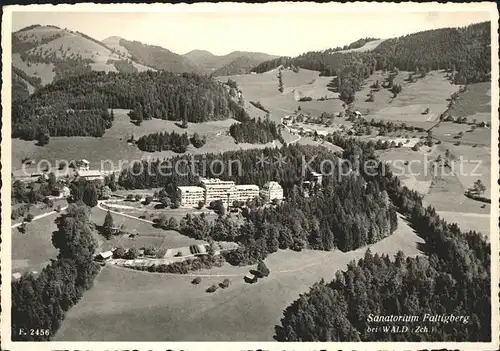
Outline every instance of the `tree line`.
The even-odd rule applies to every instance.
[[[238,143],[244,142],[249,143],[256,143],[265,144],[277,140],[282,141],[282,136],[279,128],[276,123],[267,118],[263,119],[259,118],[257,119],[253,119],[239,123],[232,124],[229,129],[230,134],[235,140]]]
[[[346,53],[327,51],[311,51],[293,58],[283,57],[261,63],[253,70],[259,73],[265,72],[275,68],[282,64],[289,65],[293,64],[302,68],[320,71],[323,76],[337,76],[345,67],[350,66],[354,63],[359,63],[368,68],[373,67],[377,70],[391,70],[396,67],[402,70],[419,72],[423,67],[427,71],[433,70],[452,69],[457,72],[454,76],[454,84],[468,84],[476,82],[489,81],[491,68],[490,61],[491,57],[490,46],[490,22],[484,22],[461,28],[448,28],[425,31],[383,41],[374,50],[367,52],[350,52]]]
[[[93,260],[93,255],[97,246],[90,224],[88,208],[83,203],[70,204],[67,212],[56,219],[57,229],[53,234],[52,241],[59,252],[56,260],[52,260],[39,274],[25,274],[19,280],[12,282],[12,322],[11,327],[12,339],[16,341],[46,341],[51,339],[59,328],[66,312],[79,301],[85,291],[92,287],[94,278],[99,271],[99,267]],[[32,335],[29,329],[48,331]]]
[[[285,202],[274,207],[264,208],[250,205],[252,209],[245,214],[245,222],[240,226],[227,216],[221,216],[211,224],[204,216],[188,216],[180,222],[180,233],[199,240],[232,241],[238,243],[239,248],[226,254],[226,260],[232,265],[246,265],[253,264],[265,259],[267,255],[281,249],[292,249],[298,251],[306,248],[318,250],[333,250],[350,251],[365,245],[374,243],[391,234],[397,227],[397,217],[386,193],[380,196],[378,189],[370,183],[365,183],[361,177],[350,175],[338,183],[316,189],[307,197],[296,187]]]
[[[140,113],[143,120],[155,118],[192,122],[201,122],[231,118],[242,121],[250,118],[235,97],[234,89],[207,77],[189,73],[177,74],[162,71],[158,72],[149,71],[137,73],[94,72],[59,80],[39,89],[25,101],[13,105],[12,114],[13,137],[21,137],[32,140],[40,128],[47,127],[51,136],[102,136],[106,128],[110,128],[112,121],[106,115],[106,111],[111,108],[131,109],[136,114]]]
[[[154,133],[142,136],[137,140],[136,144],[140,150],[150,152],[171,150],[177,153],[184,153],[190,144],[197,148],[202,147],[206,142],[206,136],[201,137],[198,133],[194,133],[192,137],[190,138],[187,133],[181,134],[172,131],[171,133],[165,132]]]
[[[197,183],[199,175],[210,178],[219,178],[225,180],[233,180],[238,184],[255,184],[261,187],[268,181],[278,181],[287,195],[294,186],[307,179],[307,175],[302,174],[303,159],[310,163],[311,168],[319,170],[321,161],[326,160],[327,164],[336,164],[340,162],[337,156],[323,146],[299,145],[292,144],[278,148],[270,148],[228,151],[223,153],[209,153],[201,155],[176,155],[171,158],[143,160],[139,163],[134,164],[121,172],[118,181],[120,185],[127,189],[166,188],[173,189],[177,186],[192,185]],[[269,162],[263,167],[257,161],[262,157]],[[326,176],[324,181],[329,182],[336,175]],[[275,162],[280,158],[286,160],[286,164]],[[171,169],[175,164],[177,168],[175,172]]]

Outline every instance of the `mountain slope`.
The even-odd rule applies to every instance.
[[[21,101],[17,100],[12,107],[12,136],[28,140],[36,139],[40,134],[47,134],[51,136],[90,136],[101,137],[112,124],[114,118],[109,112],[109,108],[129,109],[131,118],[140,124],[143,120],[155,118],[173,120],[180,120],[197,123],[212,120],[221,120],[231,118],[241,121],[250,119],[237,100],[237,89],[208,77],[189,73],[178,74],[162,71],[150,71],[131,74],[108,72],[91,72],[77,76],[63,78],[38,89],[35,93]],[[15,76],[15,84],[19,94],[26,94],[28,88],[20,76]]]
[[[249,73],[252,69],[262,61],[254,59],[249,57],[241,56],[232,61],[225,65],[213,71],[212,76],[227,76],[232,75],[245,74]]]
[[[275,58],[277,57],[275,56],[263,53],[255,52],[234,51],[226,55],[220,55],[222,56],[215,55],[205,50],[194,50],[182,55],[199,66],[205,73],[210,74],[214,73],[217,70],[227,65],[231,65],[234,73],[230,72],[228,67],[223,71],[230,74],[236,74],[244,69],[246,70],[246,63],[250,61],[256,62],[252,67],[261,62]],[[244,66],[238,67],[238,62]]]
[[[137,71],[144,71],[152,68],[131,61],[105,44],[82,33],[53,26],[47,26],[33,25],[12,33],[12,56],[13,66],[25,73],[28,77],[40,79],[43,86],[55,80],[69,76],[94,70],[98,71],[115,72],[121,71],[125,63]]]
[[[131,41],[121,38],[118,42],[118,46],[123,48],[122,51],[127,52],[132,60],[141,64],[160,70],[164,70],[176,73],[190,72],[201,73],[202,70],[194,63],[184,56],[176,54],[162,47],[144,44],[137,41]],[[104,42],[111,42],[108,37]]]
[[[483,22],[463,28],[446,28],[426,31],[381,41],[374,41],[366,43],[374,50],[359,50],[337,51],[333,49],[307,52],[294,58],[283,58],[264,62],[253,68],[256,72],[261,73],[275,68],[284,62],[288,65],[293,64],[299,67],[319,71],[326,76],[335,76],[349,67],[362,66],[364,71],[398,68],[407,71],[450,69],[454,70],[454,82],[460,84],[489,80],[491,50],[490,45],[490,22]]]

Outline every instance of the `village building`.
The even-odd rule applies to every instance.
[[[113,255],[112,251],[104,251],[106,252],[102,252],[96,255],[95,258],[96,261],[100,261],[102,262],[107,261],[111,259]]]
[[[86,171],[90,170],[90,163],[88,160],[84,159],[76,161],[76,169],[82,171]]]
[[[100,170],[80,170],[80,168],[77,172],[77,176],[81,179],[83,179],[89,181],[93,181],[97,180],[102,181],[104,180],[104,176]]]
[[[178,196],[180,199],[181,206],[197,206],[201,202],[205,202],[205,189],[201,187],[197,186],[180,186],[177,188]]]
[[[263,187],[262,192],[261,192],[265,200],[265,201],[269,202],[275,200],[273,199],[282,200],[283,198],[283,189],[279,183],[275,181],[271,181],[266,183]]]

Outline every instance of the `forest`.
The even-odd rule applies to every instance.
[[[234,241],[240,245],[238,249],[225,255],[228,263],[235,265],[245,265],[254,264],[280,249],[290,249],[299,251],[305,248],[320,250],[334,250],[349,251],[376,242],[389,235],[397,228],[397,215],[388,198],[387,193],[380,194],[377,188],[364,182],[362,178],[352,174],[337,183],[316,189],[307,197],[296,188],[292,192],[285,202],[275,207],[259,208],[249,204],[251,209],[245,215],[246,222],[240,227],[229,218],[222,216],[212,224],[203,216],[198,217],[188,216],[180,222],[180,233],[199,240]]]
[[[275,122],[272,121],[266,118],[263,120],[260,118],[256,119],[253,119],[239,123],[232,124],[229,129],[230,135],[234,138],[237,143],[257,143],[264,144],[269,143],[275,140],[282,140],[281,132]]]
[[[190,144],[197,148],[202,147],[206,142],[206,136],[202,137],[196,133],[190,138],[187,133],[179,134],[174,131],[170,133],[166,132],[160,132],[147,135],[141,137],[137,140],[136,145],[140,150],[150,152],[171,150],[177,153],[184,153]]]
[[[253,70],[259,73],[265,72],[275,68],[282,64],[286,66],[293,64],[302,68],[320,71],[321,75],[328,76],[337,76],[345,67],[359,65],[364,66],[364,71],[377,70],[391,70],[396,67],[403,71],[418,71],[422,67],[428,70],[455,69],[454,83],[463,85],[476,82],[489,81],[491,68],[490,63],[491,57],[490,46],[490,22],[484,22],[461,28],[450,28],[438,29],[420,32],[396,38],[385,40],[372,51],[366,52],[353,52],[343,53],[330,50],[308,52],[294,58],[284,57],[261,63]]]
[[[97,244],[94,238],[89,220],[89,210],[83,203],[76,203],[70,205],[65,214],[56,219],[57,229],[53,234],[52,242],[59,251],[58,257],[36,275],[32,274],[23,275],[19,280],[12,282],[12,321],[11,328],[13,341],[45,341],[50,340],[59,328],[67,311],[80,300],[85,290],[92,287],[93,281],[99,270],[99,266],[92,260]],[[19,333],[20,328],[26,331],[33,330],[38,330],[37,334],[25,333]]]
[[[158,188],[168,186],[178,186],[191,185],[197,182],[199,175],[210,178],[219,178],[225,180],[233,180],[238,184],[255,184],[261,187],[267,182],[274,180],[279,182],[283,188],[286,196],[297,185],[307,179],[307,175],[302,174],[303,159],[308,161],[311,168],[320,171],[320,162],[325,161],[325,171],[332,173],[324,178],[323,183],[333,182],[338,174],[327,166],[330,164],[335,165],[339,163],[339,158],[325,147],[308,145],[297,145],[293,144],[277,148],[267,148],[229,151],[222,153],[209,153],[201,155],[180,155],[165,159],[157,159],[143,160],[142,164],[135,164],[121,172],[118,181],[120,185],[127,189],[137,189]],[[264,168],[256,162],[262,157],[270,161]],[[286,159],[286,163],[279,164],[276,160],[281,157]],[[177,166],[176,172],[168,171],[173,164]],[[138,172],[143,167],[149,172]],[[214,165],[209,168],[205,165]]]
[[[200,122],[233,118],[241,122],[250,118],[236,99],[234,89],[207,77],[186,73],[179,75],[171,73],[147,71],[133,74],[108,72],[91,72],[74,77],[61,79],[39,89],[26,100],[12,105],[12,136],[32,140],[40,133],[40,129],[48,129],[50,136],[102,136],[112,123],[106,109],[113,108],[131,109],[144,120],[155,118],[193,122]]]
[[[487,341],[491,339],[490,258],[491,246],[481,234],[474,231],[464,232],[454,223],[450,224],[440,218],[432,206],[424,207],[420,195],[400,184],[400,180],[392,174],[388,166],[381,164],[377,174],[371,174],[361,171],[362,177],[387,194],[399,213],[403,214],[425,242],[421,249],[427,257],[407,258],[400,252],[393,258],[367,252],[362,260],[350,264],[345,272],[338,271],[335,279],[328,283],[321,281],[312,286],[309,292],[302,295],[284,310],[280,325],[276,326],[276,339],[282,341],[379,341],[383,340],[412,341]],[[424,333],[385,333],[381,330],[374,333],[367,332],[367,327],[376,325],[368,323],[368,314],[385,315],[414,315],[423,316],[424,313],[470,316],[468,323],[418,323],[423,326],[427,326],[429,331]],[[364,151],[359,153],[361,160],[373,157],[366,145],[358,144]],[[325,319],[331,323],[325,324]]]

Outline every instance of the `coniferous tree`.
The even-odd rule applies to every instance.
[[[114,221],[112,216],[109,210],[108,210],[106,214],[102,228],[102,231],[105,237],[108,239],[112,236],[113,232],[114,225]]]

